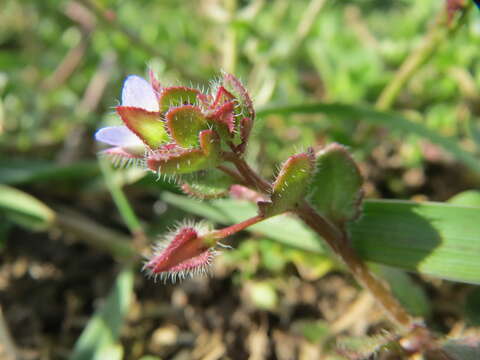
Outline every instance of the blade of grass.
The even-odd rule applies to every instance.
[[[53,162],[36,159],[8,158],[0,158],[0,183],[11,185],[30,183],[47,182],[68,180],[72,179],[77,181],[80,179],[90,179],[99,174],[98,164],[94,161],[87,161],[79,162],[69,165],[60,165]]]
[[[381,263],[387,265],[455,281],[474,283],[480,283],[480,224],[480,208],[455,206],[441,203],[417,203],[405,201],[385,200],[365,201],[362,218],[351,226],[353,246],[364,260]]]
[[[256,113],[260,117],[275,114],[281,115],[300,114],[316,114],[321,113],[336,118],[348,119],[353,120],[361,119],[368,122],[422,137],[440,146],[454,156],[453,157],[467,166],[476,173],[480,173],[480,162],[475,156],[461,148],[456,140],[445,137],[421,124],[410,121],[398,114],[391,112],[381,112],[365,106],[341,104],[342,103],[313,103],[311,104],[305,104],[282,106],[275,106],[262,109]]]
[[[106,349],[112,349],[117,343],[119,338],[122,325],[130,307],[133,291],[133,270],[129,267],[127,267],[120,272],[110,293],[104,304],[94,315],[90,320],[77,341],[74,348],[73,352],[69,358],[71,360],[87,360],[96,359],[98,354],[105,353]]]
[[[62,207],[55,207],[57,214],[56,224],[65,232],[73,234],[80,240],[95,248],[106,251],[119,260],[129,260],[135,258],[136,252],[131,243],[130,237],[101,225],[70,208]]]
[[[107,159],[100,157],[98,157],[99,166],[104,177],[105,182],[114,202],[117,207],[122,218],[125,223],[134,237],[134,241],[138,249],[141,249],[147,242],[147,238],[137,217],[122,189],[114,179],[112,168]]]
[[[22,191],[12,187],[0,184],[0,212],[4,213],[6,217],[19,225],[31,230],[44,230],[51,226],[55,219],[55,213],[46,205],[34,197]]]
[[[414,75],[417,70],[430,59],[441,44],[449,43],[455,32],[465,23],[466,15],[471,6],[470,2],[463,11],[461,18],[454,22],[453,26],[449,26],[447,22],[447,13],[443,7],[437,16],[436,21],[425,36],[420,46],[410,53],[388,84],[381,93],[375,105],[378,110],[386,110],[391,108],[402,89]]]

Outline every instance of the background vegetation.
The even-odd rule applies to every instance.
[[[239,206],[199,208],[196,202],[180,196],[176,185],[159,180],[137,168],[114,170],[97,160],[93,134],[98,127],[120,123],[114,112],[125,75],[144,74],[150,67],[164,84],[189,83],[202,87],[222,69],[240,76],[251,93],[259,113],[248,157],[268,178],[287,155],[311,145],[317,148],[334,141],[347,145],[363,169],[366,197],[443,201],[452,200],[480,207],[478,188],[480,183],[480,90],[480,14],[474,7],[463,17],[455,13],[449,25],[445,20],[445,2],[433,0],[269,1],[211,0],[199,1],[1,0],[0,5],[0,311],[0,337],[7,355],[31,359],[197,359],[285,359],[342,358],[336,350],[338,340],[347,349],[355,348],[349,338],[377,334],[390,326],[368,293],[362,292],[334,259],[320,250],[315,256],[285,244],[285,231],[290,242],[303,230],[268,228],[237,237],[216,261],[212,277],[171,285],[155,284],[130,265],[135,246],[151,240],[181,218],[198,215],[223,224],[242,214]],[[435,331],[453,336],[476,334],[480,322],[480,291],[474,285],[458,284],[375,265],[410,311],[425,318]],[[364,348],[350,351],[360,356]]]

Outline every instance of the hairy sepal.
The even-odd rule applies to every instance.
[[[143,268],[147,275],[155,279],[160,278],[165,282],[170,279],[173,282],[186,278],[207,273],[216,252],[205,239],[204,236],[211,232],[211,228],[204,223],[199,223],[188,222],[181,224],[155,244],[152,256],[148,259]]]
[[[230,101],[220,106],[214,110],[209,113],[207,117],[209,124],[219,133],[222,138],[226,139],[230,139],[233,135],[236,127],[234,113],[235,101]]]
[[[234,115],[236,119],[236,126],[239,130],[240,137],[238,146],[237,147],[237,152],[242,153],[245,151],[246,146],[255,118],[255,112],[252,101],[247,91],[241,82],[236,77],[231,74],[226,73],[223,75],[222,84],[224,89],[234,96],[236,104],[235,105]]]
[[[202,130],[206,130],[208,126],[207,120],[203,114],[200,108],[192,105],[186,105],[170,109],[166,114],[166,122],[170,135],[178,145],[184,148],[195,147],[199,145],[199,134]]]
[[[168,134],[165,128],[165,124],[161,118],[161,114],[158,112],[151,112],[140,108],[127,106],[118,106],[116,109],[122,120],[129,130],[139,137],[150,149],[156,149],[169,140]]]
[[[176,175],[187,174],[198,171],[216,167],[221,161],[220,139],[216,132],[212,130],[205,130],[200,133],[199,137],[200,147],[186,149],[174,144],[169,144],[148,155],[147,160],[147,167],[151,170],[163,175]]]
[[[334,143],[317,153],[315,163],[315,167],[313,176],[308,188],[306,198],[316,211],[330,220],[337,225],[342,226],[347,222],[356,219],[359,215],[361,202],[363,195],[361,188],[363,180],[359,170],[357,166],[345,147],[339,144]]]
[[[259,206],[261,213],[268,217],[280,214],[286,211],[293,210],[304,197],[312,175],[315,161],[313,151],[297,154],[289,157],[282,166],[278,175],[272,186],[272,191],[269,202],[259,202]]]
[[[193,197],[201,199],[214,199],[228,196],[231,185],[233,185],[233,181],[231,177],[217,169],[209,169],[193,174],[183,175],[180,180],[183,183],[181,188],[184,193]]]
[[[105,157],[112,163],[114,167],[121,168],[126,168],[132,166],[142,166],[144,163],[144,150],[141,154],[137,154],[130,152],[128,152],[124,149],[120,147],[111,147],[113,148],[106,149],[100,152],[100,155]]]
[[[193,105],[197,104],[198,100],[199,91],[196,89],[180,86],[170,87],[163,88],[160,94],[159,100],[160,106],[160,110],[163,112],[169,111],[168,110],[173,107],[177,107],[185,105]]]

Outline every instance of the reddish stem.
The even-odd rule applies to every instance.
[[[336,226],[320,215],[304,201],[297,208],[295,212],[305,223],[324,239],[331,248],[344,262],[351,271],[356,280],[371,292],[383,307],[392,320],[406,330],[412,330],[414,327],[414,322],[412,318],[408,313],[394,297],[388,288],[379,280],[373,275],[365,264],[354,251],[349,244],[347,234]],[[241,158],[234,153],[225,153],[225,159],[233,163],[236,167],[238,171],[245,179],[248,186],[263,193],[269,193],[271,188],[271,184],[262,178]],[[254,223],[259,221],[258,216],[248,220],[255,219]]]
[[[245,180],[242,176],[241,174],[236,171],[235,170],[223,165],[219,165],[217,168],[221,171],[225,173],[234,179],[237,183],[241,185],[245,185],[246,184]]]
[[[258,215],[253,217],[236,224],[233,225],[222,229],[214,231],[209,238],[211,238],[217,240],[225,238],[245,229],[246,228],[255,224],[263,220],[265,220],[265,216]]]
[[[336,254],[340,257],[350,270],[357,281],[370,291],[381,305],[392,320],[406,330],[410,330],[414,328],[414,323],[413,319],[382,282],[374,276],[362,260],[361,260],[348,243],[346,234],[341,233],[332,225],[321,216],[305,202],[297,208],[296,213],[305,223],[319,234]]]
[[[232,162],[235,166],[239,172],[245,179],[248,185],[261,192],[266,194],[270,193],[271,188],[271,184],[258,175],[245,161],[244,159],[240,157],[236,154],[232,152],[233,153],[225,153],[224,156],[226,160]]]

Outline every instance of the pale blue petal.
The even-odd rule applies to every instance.
[[[113,126],[109,127],[105,127],[98,130],[95,135],[95,140],[114,146],[124,147],[139,146],[143,146],[143,142],[132,132],[125,126]]]
[[[154,90],[150,84],[144,79],[136,75],[132,75],[127,77],[124,83],[122,91],[122,106],[129,106],[136,107],[144,109],[148,111],[159,111],[159,104]]]

